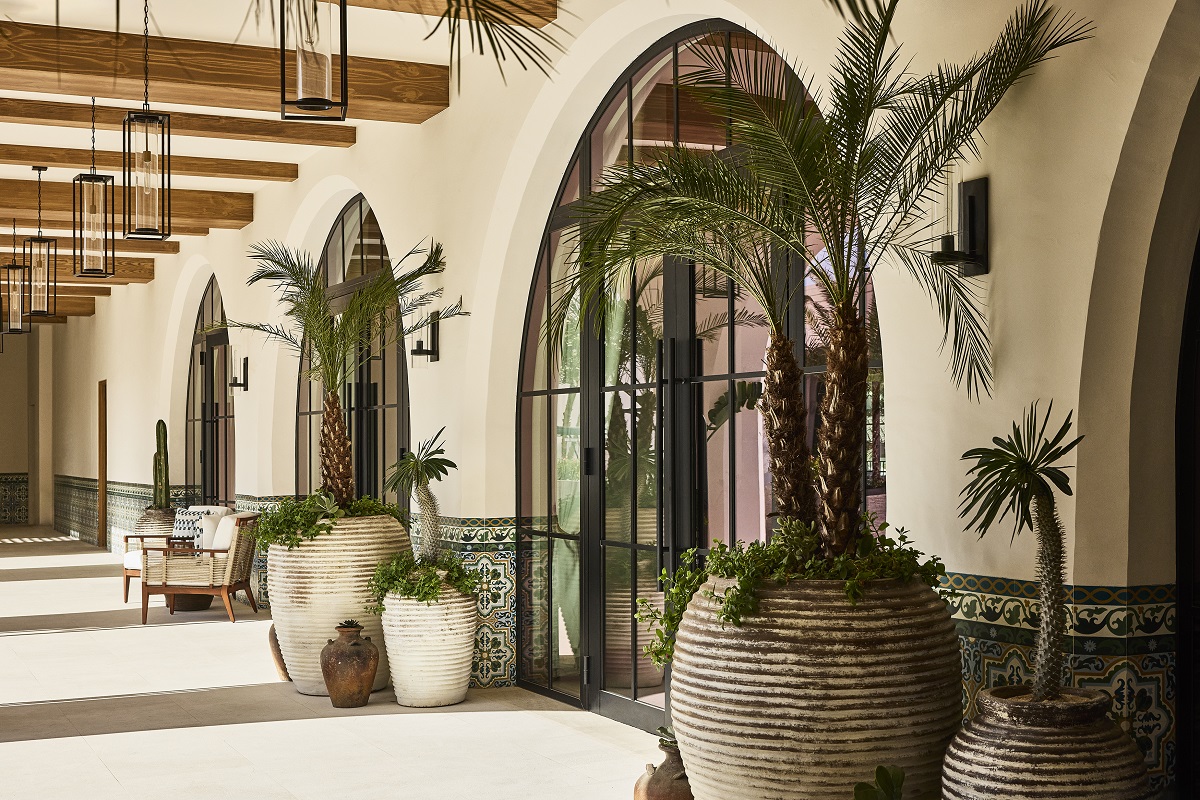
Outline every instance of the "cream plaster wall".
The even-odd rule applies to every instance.
[[[27,473],[29,466],[29,426],[28,422],[29,402],[28,392],[29,380],[29,336],[5,336],[4,353],[0,355],[0,473]]]
[[[360,122],[358,144],[349,150],[318,153],[302,163],[299,181],[258,190],[255,222],[243,230],[184,240],[179,256],[159,259],[156,280],[148,286],[116,288],[91,319],[75,319],[55,337],[55,472],[94,476],[94,382],[109,379],[111,480],[148,482],[154,419],[170,419],[174,481],[183,481],[182,429],[188,349],[196,308],[209,276],[216,274],[230,318],[264,320],[277,314],[269,289],[245,287],[248,244],[273,237],[316,251],[342,204],[360,190],[374,207],[393,254],[431,235],[445,243],[450,268],[444,279],[448,297],[462,295],[472,316],[445,324],[440,363],[411,365],[413,438],[417,440],[447,425],[447,443],[461,470],[442,489],[444,513],[465,516],[512,515],[515,382],[530,279],[549,207],[580,133],[606,91],[629,63],[661,36],[698,19],[721,17],[746,26],[796,58],[821,82],[835,51],[840,22],[821,0],[575,0],[565,3],[564,25],[574,34],[553,78],[510,72],[505,86],[486,59],[472,58],[450,108],[419,127]],[[1132,346],[1079,396],[1085,356],[1102,360],[1110,349],[1090,342],[1095,328],[1116,342],[1137,342],[1140,317],[1136,293],[1149,253],[1149,234],[1123,254],[1119,274],[1103,276],[1112,301],[1093,317],[1093,275],[1114,207],[1124,223],[1150,232],[1195,77],[1177,63],[1187,55],[1179,44],[1147,78],[1174,3],[1168,0],[1071,0],[1067,5],[1097,23],[1096,38],[1068,50],[1015,90],[987,124],[982,158],[965,169],[965,177],[991,176],[993,274],[985,280],[995,343],[997,382],[994,397],[973,403],[949,382],[936,319],[922,293],[890,265],[876,273],[888,379],[889,519],[911,529],[920,543],[943,556],[951,570],[1032,578],[1032,536],[1012,544],[999,530],[978,544],[955,517],[964,450],[1002,432],[1032,399],[1054,400],[1056,412],[1081,407],[1080,428],[1089,437],[1080,456],[1079,497],[1104,512],[1062,504],[1068,529],[1079,523],[1073,579],[1086,584],[1173,581],[1173,562],[1167,552],[1131,568],[1127,538],[1131,452],[1127,432],[1134,371]],[[237,491],[264,496],[294,489],[295,358],[235,330],[234,346],[251,360],[251,390],[237,393]],[[918,70],[941,58],[965,58],[987,45],[1016,1],[906,0],[895,29]],[[1146,129],[1147,174],[1124,162],[1132,119]],[[1155,534],[1164,542],[1166,515],[1160,515]],[[1110,392],[1123,402],[1105,413]]]

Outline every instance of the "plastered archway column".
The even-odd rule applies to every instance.
[[[1165,754],[1174,744],[1177,725],[1195,724],[1177,717],[1174,697],[1176,654],[1159,643],[1174,641],[1176,504],[1175,431],[1179,356],[1186,296],[1200,222],[1200,9],[1194,4],[1176,4],[1152,61],[1123,146],[1103,222],[1091,290],[1080,380],[1079,424],[1087,436],[1079,450],[1073,572],[1076,682],[1118,690],[1118,713],[1149,750],[1155,779],[1169,780]],[[1113,653],[1102,657],[1086,651],[1089,640],[1107,644]],[[1101,617],[1095,612],[1106,603],[1117,607],[1117,616]]]

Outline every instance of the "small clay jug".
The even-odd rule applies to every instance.
[[[657,768],[650,764],[646,765],[646,773],[639,778],[634,789],[634,800],[694,800],[678,747],[661,740],[659,746],[666,755],[665,761]]]
[[[278,675],[281,681],[291,681],[280,647],[275,626],[272,624],[269,631],[269,644],[274,664]]]
[[[336,640],[330,639],[322,651],[320,659],[324,679],[332,705],[336,708],[358,708],[368,704],[379,663],[379,650],[370,638],[361,636],[362,626],[353,620],[347,620],[336,628],[340,637]]]

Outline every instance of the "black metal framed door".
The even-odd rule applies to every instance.
[[[201,466],[200,499],[203,505],[233,505],[235,500],[233,481],[234,433],[234,418],[232,394],[229,385],[231,378],[231,356],[227,330],[206,333],[201,352],[202,376],[202,397],[200,462]]]

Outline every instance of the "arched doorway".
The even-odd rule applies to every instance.
[[[396,502],[395,494],[383,491],[386,469],[397,461],[409,445],[409,397],[404,344],[402,340],[385,345],[382,338],[362,343],[371,356],[362,360],[351,381],[341,388],[341,399],[352,444],[357,494]],[[337,312],[355,291],[367,283],[376,272],[393,267],[377,218],[361,193],[341,210],[321,251],[319,268],[326,279],[333,310]],[[320,489],[319,439],[323,409],[322,388],[307,378],[307,359],[302,359],[298,378],[296,486],[297,495],[306,496]]]
[[[758,409],[767,336],[766,319],[755,302],[703,265],[672,258],[639,264],[629,284],[613,287],[614,309],[600,326],[575,310],[567,335],[553,353],[542,333],[562,277],[571,266],[572,204],[588,194],[605,168],[634,162],[667,145],[723,150],[730,146],[726,121],[709,113],[680,88],[680,76],[703,64],[696,47],[722,47],[731,59],[740,51],[771,52],[767,45],[744,29],[726,22],[707,21],[679,30],[647,50],[614,85],[581,137],[548,220],[530,296],[517,397],[518,463],[518,683],[651,731],[666,721],[668,679],[642,653],[651,636],[634,619],[637,601],[663,602],[657,579],[687,548],[766,539],[772,527],[773,504],[764,430]],[[886,514],[882,365],[875,348],[864,477],[870,510]],[[804,309],[799,302],[790,324],[814,413],[825,364],[819,338],[806,330]],[[798,286],[805,275],[780,258],[780,278]]]
[[[1200,242],[1198,242],[1188,292],[1180,356],[1176,454],[1177,466],[1177,535],[1176,558],[1178,602],[1176,684],[1178,688],[1177,705],[1177,787],[1194,787],[1199,776],[1200,738],[1195,728],[1200,716],[1200,584],[1200,472],[1200,343]]]
[[[228,330],[222,327],[226,320],[219,287],[214,276],[209,282],[202,299],[195,323],[189,369],[185,440],[186,474],[189,504],[234,506],[236,498],[235,487],[234,395],[230,383],[233,378]]]

